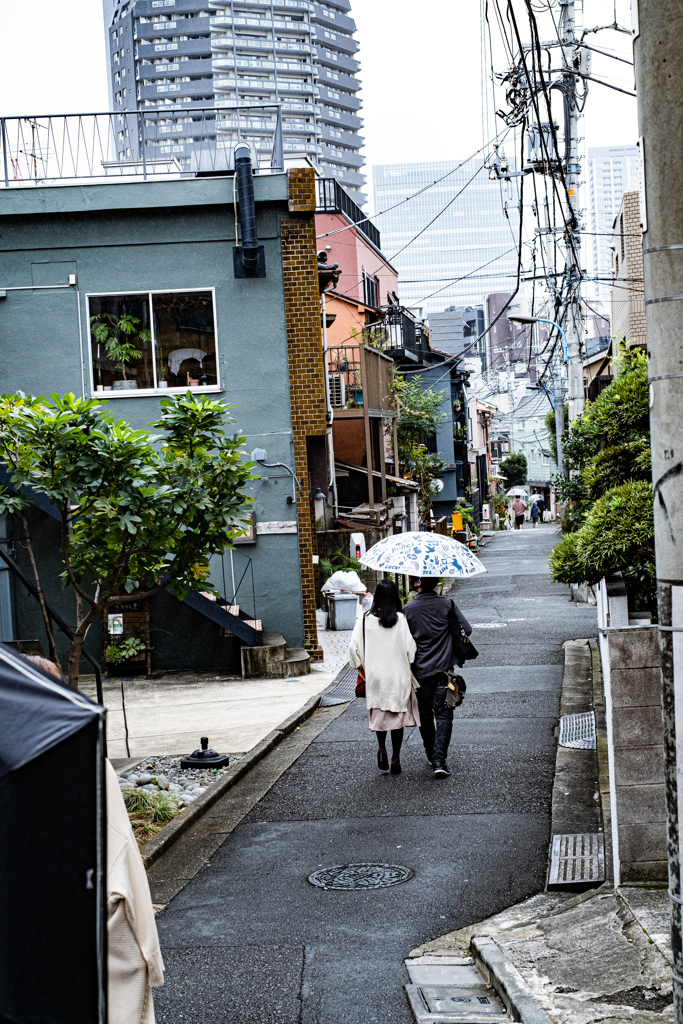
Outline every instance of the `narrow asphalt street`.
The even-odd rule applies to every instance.
[[[395,778],[377,771],[375,737],[368,731],[365,701],[356,701],[323,728],[214,852],[208,862],[157,917],[168,979],[155,998],[159,1024],[407,1024],[413,1020],[401,987],[408,979],[403,960],[410,950],[425,941],[498,912],[544,888],[555,750],[553,730],[558,713],[563,661],[562,641],[596,635],[596,609],[569,603],[567,587],[549,583],[546,560],[558,536],[553,524],[533,531],[527,523],[523,532],[496,533],[482,555],[489,573],[458,585],[452,594],[474,626],[472,638],[481,656],[463,671],[469,688],[463,706],[455,712],[449,779],[435,781],[426,762],[417,730],[410,731],[402,754],[403,774]],[[402,864],[415,873],[406,883],[369,891],[332,891],[314,887],[306,879],[317,869],[349,863]]]

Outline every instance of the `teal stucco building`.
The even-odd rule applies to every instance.
[[[2,391],[37,395],[72,392],[108,402],[111,412],[142,429],[158,418],[161,398],[189,388],[209,393],[232,405],[235,429],[246,436],[245,450],[263,449],[268,463],[280,465],[249,485],[254,496],[255,526],[249,542],[211,563],[212,581],[226,601],[241,607],[243,618],[238,624],[242,637],[226,627],[231,622],[220,606],[196,596],[183,603],[166,594],[153,598],[149,607],[151,666],[155,671],[190,667],[240,672],[242,647],[252,635],[240,625],[245,619],[262,624],[262,632],[282,634],[288,646],[320,655],[315,629],[315,529],[310,493],[328,484],[325,470],[325,395],[315,237],[315,172],[310,167],[253,177],[258,244],[263,247],[264,276],[239,276],[233,251],[236,240],[234,175],[109,180],[100,183],[29,185],[0,190],[0,346],[2,351]],[[31,509],[31,529],[49,602],[68,623],[73,621],[72,593],[61,590],[57,522],[46,507]],[[29,640],[44,637],[38,606],[16,576],[3,566],[0,570],[0,640]],[[90,327],[103,317],[135,316],[139,357],[120,366],[103,352]],[[28,568],[12,517],[0,524],[0,542],[19,567]],[[103,658],[103,629],[92,626],[86,645],[94,658]],[[60,633],[61,655],[66,655],[67,643]]]

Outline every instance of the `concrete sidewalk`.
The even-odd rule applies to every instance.
[[[121,762],[128,758],[135,760],[145,757],[188,753],[197,747],[201,736],[209,736],[210,745],[224,753],[241,753],[249,751],[282,722],[305,705],[311,697],[321,693],[332,681],[345,662],[349,642],[337,639],[343,635],[323,633],[321,639],[327,660],[312,665],[311,674],[289,679],[246,679],[191,673],[178,673],[155,679],[140,678],[123,680],[113,678],[104,681],[104,693],[107,710],[107,740],[109,757]],[[95,697],[94,681],[88,678],[80,687],[90,697]],[[122,686],[128,727],[130,755],[126,752]]]
[[[406,963],[412,979],[437,970],[440,985],[456,985],[462,962],[477,967],[494,992],[513,1013],[512,1019],[531,1024],[651,1024],[673,1022],[669,901],[666,887],[625,885],[613,890],[610,796],[606,747],[604,688],[594,641],[579,640],[566,642],[560,713],[567,715],[595,712],[597,741],[594,750],[559,745],[556,756],[551,835],[604,834],[604,876],[593,861],[580,863],[574,886],[597,886],[576,897],[571,891],[543,892],[488,919],[463,927],[413,949]],[[437,990],[421,984],[406,987],[419,1020],[451,1020],[449,1015],[425,1017],[420,1011]],[[575,869],[566,863],[557,873],[567,870],[571,880]]]
[[[555,1024],[668,1024],[673,1021],[668,896],[666,890],[624,887],[615,892],[607,885],[575,897],[568,893],[542,893],[487,920],[443,936],[412,951],[411,958],[469,956],[472,951],[477,958],[479,938],[489,937],[520,976],[542,1012]]]

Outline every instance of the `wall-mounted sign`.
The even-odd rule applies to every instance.
[[[298,525],[296,520],[288,521],[272,521],[260,522],[256,524],[256,531],[257,535],[294,534],[298,533]]]

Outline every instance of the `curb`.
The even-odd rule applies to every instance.
[[[599,751],[560,746],[558,735],[551,805],[551,836],[545,889],[578,890],[580,885],[570,883],[549,885],[553,836],[565,834],[602,833],[604,842],[605,828],[600,801],[595,799],[599,788]],[[562,689],[560,703],[560,716],[595,710],[594,679],[594,660],[591,647],[591,639],[565,640]],[[579,883],[587,889],[596,888],[600,883]],[[596,730],[599,724],[599,716],[596,714]]]
[[[598,784],[602,813],[605,851],[605,870],[606,882],[613,884],[614,878],[611,803],[605,697],[600,654],[597,640],[590,639],[590,645],[592,662],[593,700],[596,722],[596,735],[598,770]]]
[[[551,1024],[550,1019],[532,994],[531,990],[517,970],[493,940],[486,936],[474,936],[471,941],[471,948],[481,971],[488,983],[498,994],[514,1020],[527,1024]]]
[[[168,851],[184,832],[197,822],[210,807],[241,779],[288,735],[316,711],[323,695],[336,685],[342,672],[320,693],[310,698],[299,711],[293,713],[282,722],[222,776],[221,780],[176,817],[146,843],[141,853],[144,866],[147,870]]]

